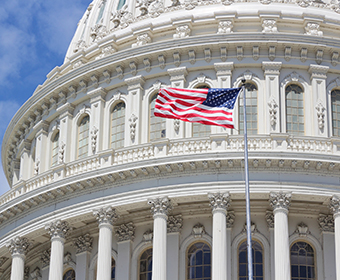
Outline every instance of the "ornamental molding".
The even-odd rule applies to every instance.
[[[317,116],[318,123],[318,127],[321,131],[324,127],[325,117],[325,113],[326,109],[321,100],[320,99],[315,107]]]
[[[323,32],[320,29],[320,24],[316,22],[307,22],[305,28],[305,33],[306,35],[319,36],[323,36]]]
[[[152,242],[153,238],[153,231],[151,229],[147,230],[147,231],[143,233],[143,242],[150,243]]]
[[[232,75],[232,72],[234,68],[234,63],[232,62],[223,62],[221,63],[214,63],[214,66],[216,73],[217,76],[227,76]]]
[[[278,109],[278,105],[275,99],[276,98],[272,98],[268,104],[269,108],[270,120],[270,124],[273,128],[277,123],[277,117]]]
[[[251,220],[250,231],[251,229],[251,234],[255,234],[255,233],[259,232],[257,228],[257,225],[253,222]],[[241,232],[242,233],[246,233],[247,231],[247,223],[245,223]]]
[[[65,256],[64,254],[63,262],[64,266],[69,266],[75,268],[76,264],[72,258],[72,254],[70,252],[66,252]]]
[[[179,67],[175,68],[169,69],[167,71],[170,77],[170,81],[176,81],[181,80],[185,81],[185,78],[188,74],[187,68],[185,67]]]
[[[308,70],[311,76],[311,79],[317,78],[321,79],[325,79],[327,78],[327,74],[329,70],[329,67],[327,66],[323,66],[319,65],[311,64]]]
[[[189,37],[191,33],[191,29],[189,25],[185,24],[183,25],[177,26],[176,28],[176,32],[173,36],[174,39],[178,39],[185,38]]]
[[[198,223],[194,225],[192,229],[192,236],[193,234],[195,238],[202,238],[203,234],[207,233],[205,232],[205,228],[202,224]]]
[[[277,25],[277,20],[275,19],[262,19],[262,29],[263,27],[262,33],[274,33],[278,32]]]
[[[51,249],[49,249],[44,251],[43,250],[42,255],[40,259],[42,264],[42,266],[43,268],[47,266],[49,266],[50,263]]]
[[[12,256],[15,255],[26,255],[29,249],[32,245],[32,243],[28,238],[24,237],[15,237],[14,239],[10,240],[8,244],[6,245],[10,252]]]
[[[231,20],[222,20],[219,22],[217,34],[226,34],[233,33],[233,21]]]
[[[264,72],[265,75],[270,74],[275,75],[279,75],[282,66],[282,62],[264,62],[266,61],[262,62],[262,68]]]
[[[319,227],[322,232],[334,232],[334,220],[333,215],[319,214],[318,221]]]
[[[139,76],[132,77],[127,79],[125,79],[125,82],[128,87],[128,91],[134,90],[137,89],[143,89],[143,85],[145,84],[145,80],[143,76],[139,75]]]
[[[232,229],[234,225],[235,217],[234,211],[228,211],[226,217],[226,225],[228,229]]]
[[[273,209],[274,209],[274,213],[275,215],[275,210],[283,209],[288,211],[291,201],[291,194],[289,193],[285,193],[281,192],[277,193],[272,192],[271,194],[270,192],[270,204]]]
[[[306,237],[307,235],[311,233],[308,226],[304,223],[302,222],[298,224],[296,229],[294,233],[296,233],[301,237]]]
[[[98,222],[99,225],[106,224],[113,225],[114,223],[118,218],[119,217],[117,213],[115,208],[113,208],[110,206],[106,207],[103,207],[99,209],[93,210],[93,214]]]
[[[150,199],[149,198],[148,203],[151,207],[151,213],[154,215],[168,215],[168,214],[172,209],[172,207],[170,199],[167,197],[157,197],[159,198]]]
[[[174,216],[168,216],[167,227],[167,232],[170,233],[181,232],[181,231],[183,227],[183,220],[182,215],[178,215]]]
[[[334,217],[340,214],[340,198],[338,196],[334,195],[333,195],[330,200],[329,205],[330,210],[333,212],[334,216]]]
[[[129,241],[133,241],[135,237],[135,226],[132,222],[128,222],[130,223],[119,225],[121,226],[115,227],[115,234],[118,238],[118,242]]]
[[[130,118],[129,117],[130,129],[130,138],[133,142],[135,140],[136,130],[137,123],[138,117],[133,114],[132,114]]]
[[[149,33],[145,33],[137,35],[136,41],[137,42],[132,44],[132,48],[133,48],[146,45],[152,42],[151,35],[150,37]]]
[[[45,226],[45,230],[50,234],[51,238],[52,239],[56,237],[65,239],[69,234],[72,229],[66,221],[57,220],[55,221],[50,223]]]
[[[79,254],[85,252],[91,252],[92,248],[93,237],[88,233],[87,233],[84,235],[80,236],[73,240],[73,245],[76,249],[76,254]]]
[[[284,87],[289,83],[293,82],[306,83],[306,80],[300,75],[296,72],[295,71],[285,77],[282,81],[281,83],[281,87]]]
[[[266,211],[265,217],[267,224],[268,228],[270,229],[274,229],[274,215],[272,211]]]
[[[210,193],[208,194],[209,202],[210,202],[209,204],[212,209],[213,213],[215,211],[222,210],[226,211],[229,208],[230,204],[230,196],[229,192],[225,193]]]

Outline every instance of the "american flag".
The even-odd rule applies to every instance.
[[[160,89],[155,105],[154,116],[175,119],[179,119],[184,121],[201,123],[208,125],[216,125],[228,128],[234,128],[234,122],[233,111],[235,103],[242,88],[243,87],[226,89],[222,88],[198,89],[164,88]]]

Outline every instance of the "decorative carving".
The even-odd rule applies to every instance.
[[[300,58],[301,62],[305,62],[307,59],[307,55],[308,51],[307,48],[303,48],[301,49]]]
[[[143,63],[145,67],[146,72],[150,72],[151,68],[151,62],[149,58],[144,58],[143,61]]]
[[[86,42],[85,41],[81,39],[82,40],[78,40],[78,41],[75,45],[75,49],[72,51],[75,53],[79,51],[79,50],[83,50],[83,49],[87,48]]]
[[[243,58],[243,47],[241,46],[237,46],[237,58],[240,62]]]
[[[50,260],[51,250],[49,249],[44,251],[43,251],[42,255],[40,260],[41,260],[43,267],[49,266]]]
[[[289,61],[291,58],[292,51],[291,47],[285,47],[285,57],[284,57],[286,61]]]
[[[211,51],[210,48],[205,48],[204,51],[205,58],[204,58],[206,62],[207,62],[209,63],[212,59]]]
[[[67,266],[74,266],[77,264],[73,261],[72,256],[70,252],[66,252],[65,256],[64,254],[63,264]]]
[[[196,62],[196,58],[195,51],[193,50],[189,50],[188,54],[189,56],[189,61],[192,65],[193,64]]]
[[[275,19],[264,19],[262,23],[263,30],[261,31],[264,33],[271,33],[278,32],[277,28],[277,24]]]
[[[159,0],[157,0],[151,4],[149,8],[149,13],[152,18],[158,17],[160,14],[164,13],[164,9],[165,10],[163,2]]]
[[[135,139],[135,135],[137,120],[138,119],[133,113],[129,119],[130,125],[130,138],[133,142]]]
[[[250,225],[251,234],[255,234],[254,233],[258,232],[257,227],[255,223],[251,221],[251,227]],[[243,228],[242,231],[242,232],[246,232],[247,230],[247,223],[245,223]]]
[[[189,26],[190,25],[181,25],[176,28],[176,32],[173,36],[174,39],[185,38],[190,36],[191,30]]]
[[[91,37],[93,42],[96,42],[104,38],[108,33],[106,26],[105,26],[101,24],[97,24],[93,27],[91,27],[90,37]]]
[[[339,215],[340,213],[340,199],[339,197],[334,195],[330,200],[329,207],[330,208],[334,215],[335,217],[335,215]]]
[[[253,58],[255,61],[259,59],[260,55],[259,50],[260,52],[259,46],[253,46]]]
[[[134,18],[132,13],[127,11],[127,6],[124,6],[123,8],[115,12],[117,13],[113,14],[112,13],[111,20],[114,24],[114,28],[118,28],[119,27],[124,28],[128,27],[131,23],[133,23],[135,19]]]
[[[320,229],[322,232],[334,232],[334,220],[333,215],[331,215],[319,214],[319,215],[318,221]]]
[[[320,100],[315,108],[317,112],[318,124],[319,129],[322,130],[324,128],[324,124],[325,112],[326,108],[323,105],[321,101]]]
[[[24,269],[24,280],[28,280],[30,275],[30,273],[29,275],[30,270],[28,266],[25,266]]]
[[[305,8],[309,6],[310,5],[311,5],[312,0],[297,0],[297,4],[300,6]]]
[[[51,237],[51,239],[55,237],[66,238],[66,237],[70,232],[72,229],[66,221],[57,220],[55,221],[50,223],[45,226],[45,230],[47,230]]]
[[[182,215],[178,215],[174,216],[170,216],[168,217],[167,228],[167,232],[169,233],[176,232],[180,232],[182,230],[183,224],[183,220]]]
[[[118,214],[116,213],[116,209],[109,206],[110,207],[104,207],[97,210],[93,210],[93,214],[96,218],[99,224],[108,224],[113,225],[114,223],[118,218]]]
[[[227,20],[223,21],[220,21],[219,24],[217,34],[223,34],[232,33],[233,23],[231,20]]]
[[[176,119],[174,121],[174,129],[177,134],[178,134],[180,127],[180,120]]]
[[[333,66],[336,66],[338,64],[339,58],[339,54],[338,52],[334,52],[332,53],[331,62]]]
[[[270,193],[270,204],[274,211],[277,209],[284,209],[288,210],[290,206],[291,196],[291,194],[290,193],[286,193],[281,192],[277,193]]]
[[[10,242],[6,245],[8,248],[12,256],[17,254],[21,255],[25,255],[28,251],[30,247],[33,244],[25,237],[15,237],[14,239],[10,240]]]
[[[119,243],[120,242],[129,240],[133,241],[135,236],[135,227],[133,223],[132,222],[128,222],[130,223],[120,225],[120,226],[115,228],[115,234],[118,238]]]
[[[271,61],[273,61],[275,59],[276,55],[276,47],[274,46],[269,46],[269,52],[268,56]]]
[[[305,27],[305,33],[306,35],[319,36],[323,36],[323,32],[320,29],[320,25],[318,23],[314,22],[307,22],[306,26]]]
[[[235,218],[235,216],[234,211],[228,211],[227,213],[226,220],[226,224],[227,228],[232,228],[234,224]]]
[[[299,223],[296,230],[295,229],[295,233],[298,233],[300,237],[306,237],[308,233],[309,235],[310,233],[308,226],[302,222],[300,223]]]
[[[76,254],[78,254],[84,252],[91,252],[92,248],[93,237],[88,233],[87,233],[84,235],[80,236],[73,240],[73,245],[76,249]]]
[[[230,5],[235,2],[234,1],[234,0],[221,0],[221,3],[224,5]]]
[[[39,267],[36,267],[30,275],[32,279],[33,280],[41,280],[42,278],[41,272]]]
[[[259,3],[265,4],[269,4],[273,2],[270,0],[259,0],[261,2]]]
[[[195,238],[202,238],[203,234],[205,234],[205,229],[203,225],[199,223],[197,223],[192,229],[192,234],[193,234]]]
[[[323,59],[323,54],[324,54],[323,50],[317,50],[316,55],[316,60],[317,64],[321,64]]]
[[[151,205],[151,213],[154,215],[160,214],[164,215],[168,215],[168,214],[172,209],[172,207],[170,199],[167,197],[159,197],[157,198],[148,200],[148,204]]]
[[[61,140],[59,151],[59,163],[64,163],[64,159],[65,149],[66,144],[62,141]]]
[[[226,193],[209,193],[208,196],[210,203],[209,205],[211,206],[213,212],[217,210],[226,210],[229,208],[230,204],[230,196],[228,192]]]
[[[275,126],[277,122],[277,117],[278,105],[274,98],[273,97],[269,103],[268,102],[270,117],[270,122],[271,126]]]
[[[165,56],[163,55],[159,55],[158,58],[159,65],[161,69],[164,69],[165,67]]]
[[[181,58],[179,52],[175,52],[174,54],[173,52],[174,63],[176,67],[179,67],[181,63]]]
[[[0,267],[4,266],[2,265],[10,258],[4,257],[0,257]]]
[[[91,131],[91,145],[92,151],[94,154],[96,150],[98,131],[98,127],[97,129],[94,125]]]
[[[102,53],[95,58],[95,60],[97,60],[110,55],[116,52],[117,51],[112,45],[108,45],[108,46],[103,47],[101,51]]]
[[[34,175],[38,175],[39,173],[40,164],[40,160],[38,158],[35,162],[34,169]]]
[[[184,5],[185,9],[190,10],[195,8],[198,4],[198,0],[184,0]]]
[[[151,43],[152,40],[148,33],[138,34],[136,41],[137,39],[136,43],[132,44],[133,49],[135,47],[136,47],[145,45],[149,43]]]
[[[272,211],[266,211],[265,217],[267,224],[267,225],[269,229],[273,229],[274,227],[274,215]]]
[[[153,231],[151,230],[147,230],[147,231],[143,233],[143,241],[146,242],[152,242],[153,236]]]

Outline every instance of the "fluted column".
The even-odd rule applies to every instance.
[[[111,280],[111,264],[112,236],[113,224],[118,217],[115,209],[111,207],[105,207],[107,208],[102,208],[98,210],[94,210],[93,213],[97,220],[99,224],[99,235],[98,248],[97,271],[97,279],[104,280]]]
[[[167,226],[167,279],[175,280],[179,280],[179,260],[180,234],[183,226],[183,222],[182,215],[177,215],[175,216],[169,216]]]
[[[270,193],[270,204],[273,209],[274,217],[274,241],[275,275],[275,280],[289,280],[291,276],[290,261],[289,239],[288,224],[288,211],[290,204],[291,194],[285,193]]]
[[[65,239],[71,229],[69,225],[66,221],[57,220],[57,221],[51,223],[45,226],[45,228],[49,233],[51,237],[51,254],[49,272],[49,280],[62,280],[63,276],[63,267],[64,247]]]
[[[229,206],[230,202],[230,198],[229,193],[218,193],[214,194],[207,194],[210,201],[210,205],[212,209],[213,219],[213,226],[212,249],[212,280],[227,280],[227,265],[226,267],[227,259],[227,243],[226,245],[227,238],[227,234],[226,225],[227,227],[226,218],[227,210]]]
[[[17,237],[13,239],[12,239],[7,246],[12,256],[11,278],[9,279],[14,280],[23,280],[24,278],[24,270],[25,256],[30,246],[30,243],[28,239],[24,237]]]
[[[340,198],[337,196],[333,196],[331,199],[330,204],[329,206],[333,213],[334,221],[334,226],[335,246],[335,258],[336,276],[336,280],[340,280]]]
[[[153,215],[154,220],[153,237],[152,274],[152,280],[166,280],[166,266],[167,262],[166,258],[167,254],[167,225],[168,213],[171,209],[170,201],[167,197],[161,198],[151,199],[147,202],[151,205],[151,211]]]
[[[77,237],[73,242],[74,246],[76,249],[76,280],[87,280],[89,276],[89,273],[90,255],[92,248],[93,237],[89,234],[87,232],[87,234]]]

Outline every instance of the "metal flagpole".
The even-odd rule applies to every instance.
[[[248,156],[247,133],[247,129],[246,106],[246,97],[245,84],[246,80],[244,79],[242,80],[243,100],[243,104],[244,126],[244,153],[245,175],[245,182],[246,204],[246,210],[247,232],[247,241],[248,263],[248,280],[253,280],[253,274],[252,247],[251,227],[250,206],[249,183],[249,179]]]

